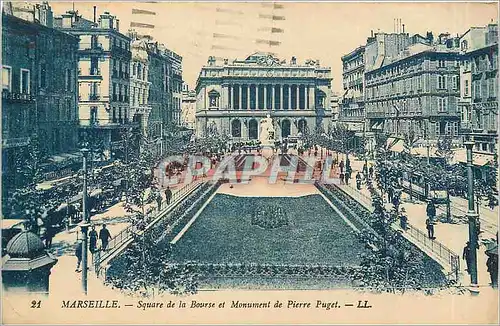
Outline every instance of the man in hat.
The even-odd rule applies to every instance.
[[[81,239],[80,238],[77,242],[75,250],[75,255],[77,258],[77,265],[75,271],[76,272],[80,272],[80,266],[82,259],[82,250],[83,248]]]
[[[467,270],[468,274],[470,274],[471,254],[470,242],[468,240],[463,250],[462,260],[463,258],[466,262]]]
[[[490,283],[493,288],[497,288],[498,286],[498,247],[496,243],[492,248],[489,248],[486,252],[488,258],[486,262],[487,270],[488,271],[490,275],[491,283]]]
[[[407,230],[407,225],[408,217],[407,219],[405,208],[401,208],[400,217],[400,224],[401,228],[405,231]]]

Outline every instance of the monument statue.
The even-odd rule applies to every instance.
[[[260,135],[259,139],[263,145],[270,145],[274,143],[275,137],[275,130],[273,125],[273,121],[269,114],[268,114],[266,118],[262,119],[260,122]]]

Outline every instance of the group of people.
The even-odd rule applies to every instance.
[[[101,229],[98,234],[93,224],[89,233],[89,249],[92,255],[99,250],[97,246],[98,240],[101,240],[101,246],[100,250],[104,251],[107,249],[111,235],[105,224],[103,224]],[[77,262],[76,273],[81,271],[80,267],[83,255],[83,240],[79,239],[76,246],[75,255],[77,258]]]

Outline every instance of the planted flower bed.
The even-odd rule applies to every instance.
[[[256,209],[252,216],[251,224],[259,226],[263,228],[270,229],[278,228],[289,224],[288,214],[281,206],[275,205],[259,205]]]

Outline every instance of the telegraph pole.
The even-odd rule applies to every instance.
[[[469,229],[469,244],[470,254],[469,258],[470,260],[470,264],[469,273],[471,277],[471,286],[476,288],[478,284],[477,269],[477,251],[478,247],[477,230],[476,222],[479,215],[475,212],[474,197],[474,193],[473,164],[472,149],[475,143],[468,141],[463,143],[466,147],[467,153],[467,166],[468,188],[468,211],[467,213]]]
[[[83,157],[83,186],[82,203],[82,207],[83,219],[80,225],[82,232],[83,239],[82,246],[82,289],[84,294],[87,295],[87,288],[88,254],[88,239],[87,235],[89,224],[89,215],[87,209],[87,158],[89,150],[85,148],[81,150]]]

